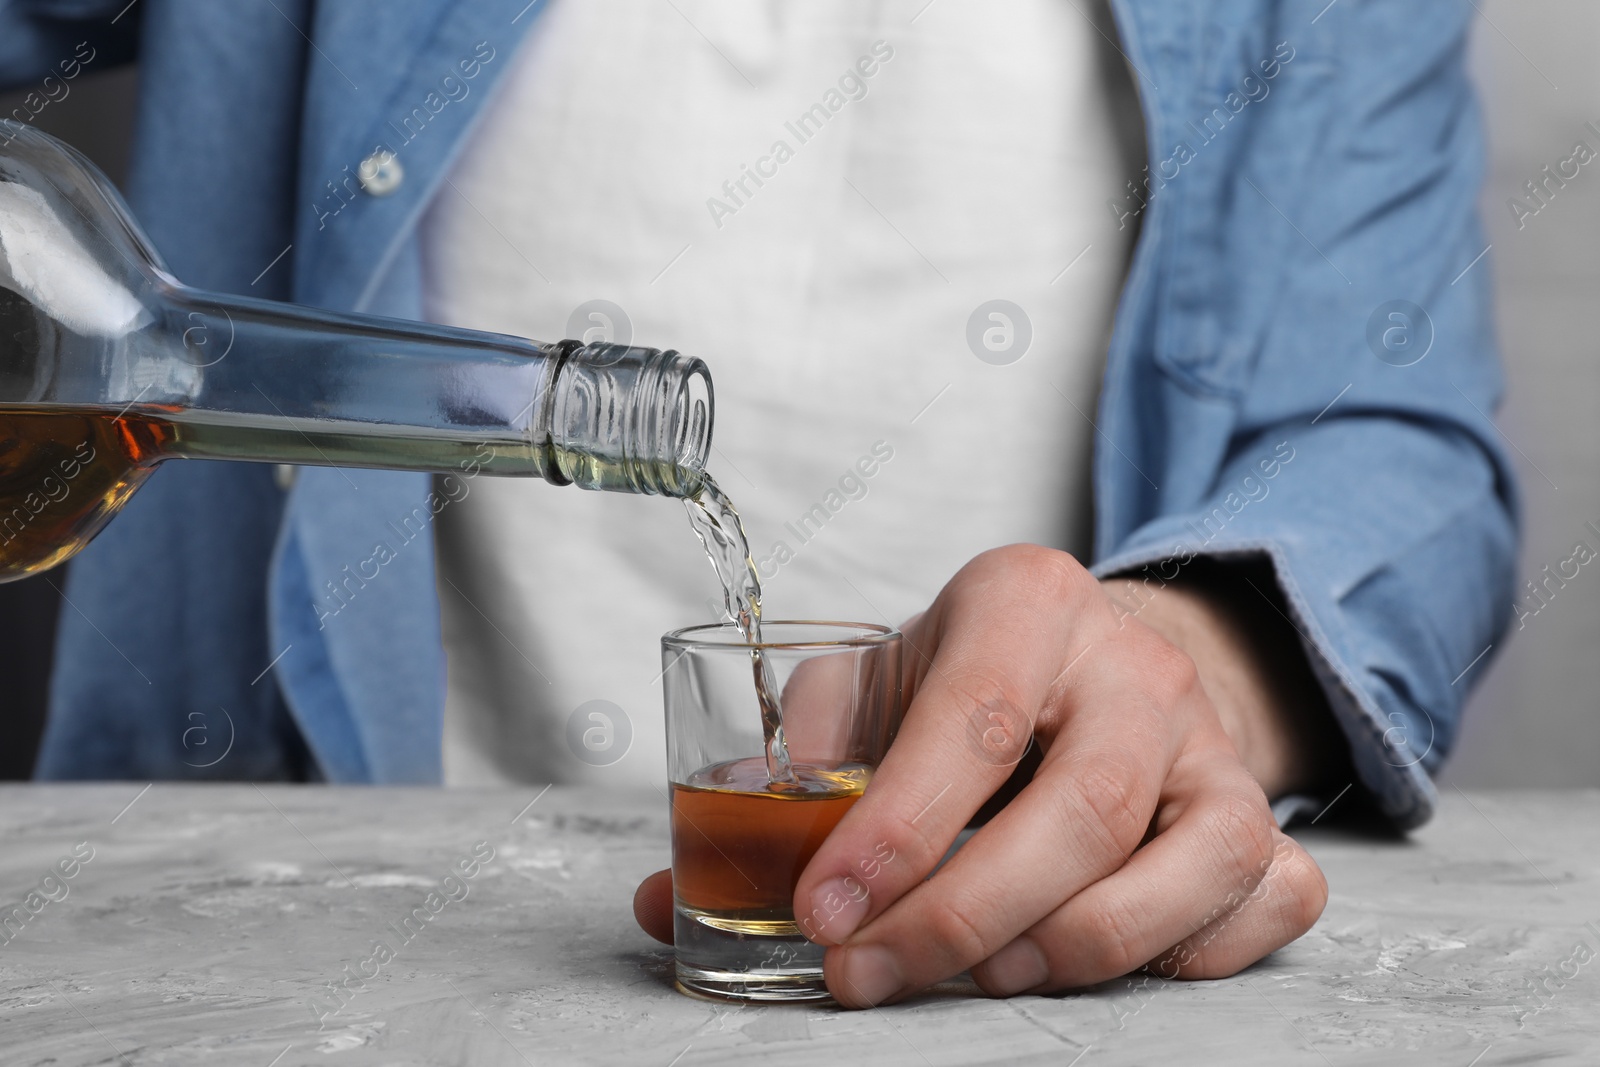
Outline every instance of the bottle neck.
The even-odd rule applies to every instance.
[[[166,328],[142,331],[129,340],[131,369],[148,362],[146,388],[133,410],[170,420],[176,431],[168,453],[193,458],[248,460],[293,464],[400,468],[430,471],[470,470],[566,481],[554,464],[549,438],[539,427],[562,356],[559,347],[435,325],[349,314],[177,288],[165,300]]]
[[[591,489],[683,496],[699,491],[710,446],[713,395],[706,365],[671,350],[566,341],[551,344],[431,324],[333,312],[172,286],[160,303],[162,321],[133,334],[120,352],[117,391],[129,396],[134,413],[163,419],[175,428],[165,456],[530,476]]]

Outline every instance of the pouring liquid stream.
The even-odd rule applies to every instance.
[[[684,500],[690,522],[704,546],[723,587],[726,614],[751,646],[761,644],[761,585],[739,514],[715,480],[707,473],[700,491]],[[758,647],[751,647],[751,663],[756,694],[762,720],[769,789],[780,792],[804,788],[791,764],[783,728],[781,703],[773,668]]]

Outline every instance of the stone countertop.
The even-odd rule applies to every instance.
[[[637,880],[669,861],[664,797],[577,789],[506,791],[137,784],[0,787],[0,903],[28,917],[0,934],[0,1062],[7,1064],[568,1064],[908,1064],[1414,1064],[1600,1063],[1600,792],[1466,794],[1447,789],[1439,818],[1409,839],[1381,839],[1317,825],[1297,832],[1326,871],[1333,893],[1324,917],[1306,937],[1231,980],[1187,984],[1134,977],[1071,996],[986,1000],[962,980],[894,1008],[854,1012],[819,1007],[726,1005],[688,998],[671,988],[671,953],[636,930],[629,905]],[[443,883],[455,864],[494,852],[469,880]],[[429,922],[402,923],[435,892]]]

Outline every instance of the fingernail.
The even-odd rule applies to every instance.
[[[1020,937],[1003,948],[983,964],[987,986],[995,996],[1009,996],[1045,983],[1049,975],[1048,963],[1038,945],[1027,937]]]
[[[842,943],[853,933],[867,913],[869,898],[862,883],[841,877],[824,882],[811,896],[812,908],[800,921],[800,927],[805,936],[814,941],[824,936],[834,944]]]
[[[893,954],[886,948],[876,945],[866,945],[845,950],[840,975],[844,988],[853,999],[867,1005],[875,1005],[902,990],[905,984]]]

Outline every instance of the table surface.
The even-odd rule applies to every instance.
[[[635,929],[629,903],[636,882],[668,861],[664,798],[574,789],[505,791],[138,784],[0,787],[0,902],[28,917],[0,948],[0,1061],[9,1064],[568,1064],[871,1064],[1285,1064],[1408,1063],[1481,1067],[1526,1062],[1600,1063],[1600,792],[1445,794],[1439,818],[1407,840],[1316,826],[1297,833],[1326,871],[1333,893],[1323,918],[1306,937],[1231,980],[1190,983],[1119,980],[1077,995],[988,1000],[960,980],[906,1004],[855,1013],[827,1007],[726,1005],[688,998],[671,988],[670,953]],[[481,841],[495,852],[475,877],[427,900]],[[68,880],[46,880],[74,852],[94,855]],[[329,984],[355,976],[337,998]],[[401,924],[419,906],[429,919]]]

